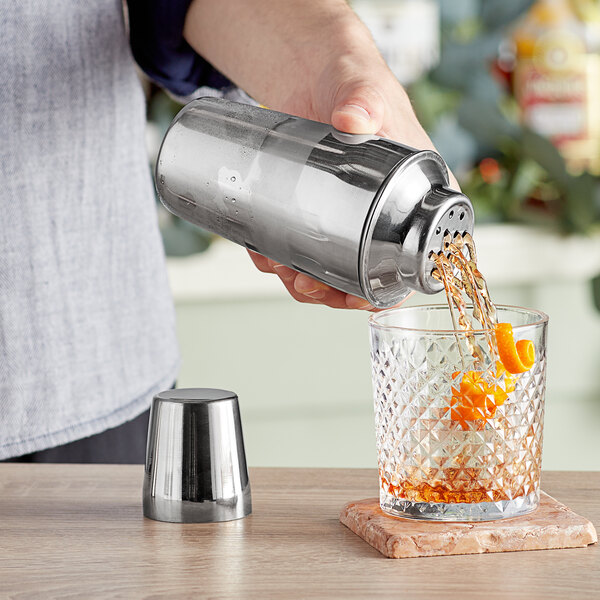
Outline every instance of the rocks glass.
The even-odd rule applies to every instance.
[[[498,360],[488,347],[489,331],[475,331],[470,340],[483,350],[480,362],[475,364],[465,331],[454,329],[447,304],[392,309],[373,315],[370,320],[377,448],[380,480],[380,502],[382,510],[391,515],[408,518],[444,521],[486,521],[523,515],[533,511],[539,503],[545,383],[547,316],[541,312],[515,307],[497,307],[498,322],[512,323],[515,341],[525,339],[533,341],[536,353],[534,366],[524,373],[509,375],[498,367]],[[474,368],[492,382],[487,389],[502,390],[484,401],[493,403],[492,410],[472,419],[464,419],[456,405],[461,380]]]

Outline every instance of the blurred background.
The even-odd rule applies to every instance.
[[[419,118],[475,206],[479,266],[487,280],[493,301],[541,309],[550,315],[549,356],[543,468],[600,470],[600,1],[591,0],[354,0],[351,4],[368,27],[393,72],[408,89]],[[240,398],[248,461],[251,466],[304,466],[367,467],[376,466],[367,314],[300,304],[290,299],[276,277],[259,273],[241,248],[173,217],[158,205],[178,323],[178,333],[183,360],[178,387],[218,387],[235,390]],[[147,82],[149,123],[147,134],[150,162],[154,160],[164,131],[181,105]],[[410,304],[438,303],[443,297],[412,297]]]

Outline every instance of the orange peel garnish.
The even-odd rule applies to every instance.
[[[516,374],[525,372],[532,367],[535,361],[535,348],[532,340],[518,340],[515,345],[511,323],[501,323],[496,326],[496,338],[500,360],[496,361],[495,371],[467,371],[463,374],[459,371],[452,373],[453,380],[450,416],[452,420],[457,422],[464,430],[468,430],[472,427],[481,428],[488,419],[494,418],[498,406],[502,406],[510,393],[515,391],[517,378]]]
[[[496,361],[496,372],[495,374],[497,378],[503,378],[504,386],[504,391],[508,393],[514,392],[516,387],[516,383],[517,377],[508,373],[501,361]]]
[[[450,416],[453,421],[457,421],[464,430],[470,429],[469,422],[480,421],[486,422],[490,418],[495,416],[497,406],[501,406],[508,396],[507,392],[498,385],[492,385],[486,381],[484,373],[480,371],[469,371],[464,373],[459,387],[452,387],[451,410]]]
[[[510,323],[498,323],[495,330],[499,356],[504,367],[508,373],[515,374],[522,373],[530,369],[533,365],[535,361],[535,349],[532,340],[519,340],[515,345],[512,326]]]

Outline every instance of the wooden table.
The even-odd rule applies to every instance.
[[[345,502],[376,495],[378,489],[375,470],[307,469],[251,469],[254,513],[246,519],[220,524],[169,524],[143,519],[141,509],[142,466],[0,464],[0,598],[158,598],[162,597],[259,598],[395,597],[399,598],[548,599],[600,598],[600,549],[598,545],[580,549],[390,560],[381,555],[338,522],[338,514]],[[542,488],[600,527],[600,473],[545,472]]]

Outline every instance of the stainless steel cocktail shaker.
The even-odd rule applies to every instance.
[[[163,140],[156,166],[156,184],[161,200],[169,210],[180,217],[348,293],[363,297],[379,309],[395,305],[412,289],[430,294],[441,290],[441,284],[432,277],[431,251],[440,252],[445,233],[472,232],[474,211],[467,197],[448,188],[447,168],[441,157],[433,151],[420,151],[377,136],[344,134],[328,125],[257,107],[213,98],[200,98],[185,106],[175,118]]]

